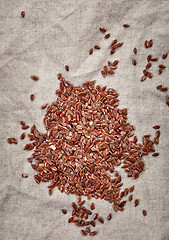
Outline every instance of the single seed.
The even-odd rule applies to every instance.
[[[161,75],[163,71],[162,67],[161,69],[160,67],[158,71],[159,73],[159,75]]]
[[[104,38],[107,39],[110,37],[110,33],[106,34]]]
[[[88,233],[92,232],[91,231],[90,227],[86,227],[86,232]]]
[[[100,28],[102,27],[99,28],[100,32],[105,33],[106,31],[106,29],[104,28]]]
[[[137,54],[137,48],[134,48],[133,50],[134,54]]]
[[[91,236],[97,235],[98,232],[96,231],[94,231],[90,233],[90,237]]]
[[[148,47],[152,47],[153,45],[153,40],[151,39],[148,43]]]
[[[95,207],[94,203],[91,203],[90,208],[92,210],[96,209],[95,208]]]
[[[147,76],[147,72],[144,68],[143,73],[146,77]]]
[[[25,16],[25,11],[21,11],[21,17],[24,18]]]
[[[162,89],[162,85],[158,85],[156,88],[157,90],[161,90]]]
[[[42,110],[46,108],[48,104],[43,104],[41,107]]]
[[[21,125],[25,125],[25,122],[24,121],[20,121],[20,122]]]
[[[104,219],[100,216],[98,217],[98,221],[102,223],[103,224],[104,223]]]
[[[65,65],[65,70],[68,71],[69,71],[69,66],[67,65]]]
[[[141,82],[145,81],[147,77],[145,75],[141,77]]]
[[[164,68],[162,69],[166,68],[166,66],[162,64],[161,65],[160,63],[159,68]]]
[[[62,209],[62,213],[65,214],[67,214],[67,210],[66,209]]]
[[[148,62],[151,61],[152,57],[151,53],[150,55],[147,56],[147,60]]]
[[[89,55],[91,55],[93,53],[93,49],[92,47],[89,51]]]
[[[35,81],[38,81],[39,79],[39,77],[34,75],[33,74],[30,78]]]
[[[129,188],[129,191],[130,193],[134,191],[135,186],[133,184],[133,186]]]
[[[130,196],[129,194],[128,201],[132,201],[133,197],[132,193]]]
[[[112,218],[112,214],[111,213],[107,216],[107,220],[111,220]]]
[[[168,87],[163,87],[162,86],[161,91],[164,92],[168,91]]]
[[[155,58],[151,58],[151,61],[158,61],[158,58],[156,56]]]
[[[25,133],[22,133],[20,137],[21,140],[25,139]]]
[[[156,152],[157,153],[153,153],[152,156],[158,156],[160,154]]]
[[[111,55],[115,53],[115,49],[113,47],[112,50],[110,52]]]
[[[69,223],[73,222],[74,218],[75,217],[71,217],[68,219],[68,223]]]
[[[135,202],[135,207],[139,205],[139,199],[135,199],[134,204]]]
[[[81,230],[82,235],[87,235],[88,234],[86,230]]]
[[[29,128],[29,126],[27,125],[23,125],[21,128],[24,130]]]
[[[162,59],[166,59],[168,55],[168,53],[166,53],[162,55]]]
[[[97,45],[95,45],[94,48],[95,49],[99,50],[101,48]]]
[[[152,64],[151,63],[150,61],[148,64],[147,62],[146,69],[146,70],[150,68]]]
[[[132,63],[134,67],[137,63],[135,59],[133,59],[132,62]]]
[[[160,129],[160,126],[158,125],[153,126],[154,129]]]
[[[22,176],[22,178],[28,178],[28,175],[24,173],[20,176]]]
[[[34,94],[31,94],[30,96],[30,100],[33,101],[35,98]]]
[[[147,211],[145,210],[142,211],[144,217],[145,216],[147,215]]]
[[[125,28],[127,28],[131,25],[127,24],[123,24],[124,29]]]
[[[98,213],[94,213],[93,215],[93,219],[96,220],[98,217]]]
[[[152,73],[148,72],[147,71],[147,76],[148,78],[152,78],[153,77]]]

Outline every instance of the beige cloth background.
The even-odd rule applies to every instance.
[[[92,239],[105,240],[115,239],[120,240],[169,240],[169,190],[168,186],[169,178],[169,130],[169,108],[165,103],[165,94],[155,90],[158,83],[169,87],[168,67],[160,77],[157,72],[159,63],[163,63],[169,66],[169,58],[153,64],[152,70],[154,77],[142,83],[138,80],[142,77],[142,71],[146,63],[146,56],[150,53],[161,58],[162,53],[169,52],[169,1],[149,0],[141,1],[105,0],[81,1],[73,0],[69,1],[27,0],[10,1],[0,0],[0,72],[1,92],[0,96],[1,108],[0,122],[1,126],[1,161],[0,172],[1,176],[0,187],[0,239],[5,240],[51,240],[56,239],[63,240],[91,239],[90,237],[83,237],[75,225],[67,223],[71,208],[70,204],[76,197],[60,193],[56,188],[52,196],[48,195],[47,184],[36,184],[33,177],[35,173],[26,159],[31,154],[23,151],[24,145],[28,142],[28,138],[16,145],[8,145],[6,138],[11,137],[19,138],[21,131],[19,121],[23,120],[30,125],[36,124],[40,131],[44,131],[43,118],[45,112],[40,109],[41,104],[50,103],[56,98],[55,91],[59,85],[56,76],[58,72],[62,72],[66,78],[74,84],[80,84],[87,80],[97,79],[97,84],[111,86],[119,92],[120,108],[127,107],[129,120],[136,128],[135,132],[140,142],[143,134],[148,133],[154,135],[153,125],[161,124],[161,134],[160,143],[156,148],[160,153],[159,157],[154,159],[151,155],[145,158],[146,170],[137,180],[123,178],[126,186],[136,185],[134,196],[140,198],[140,205],[135,209],[132,203],[127,204],[124,212],[113,213],[111,204],[103,200],[92,200],[96,205],[96,209],[105,218],[110,211],[114,214],[112,220],[103,225],[98,223],[96,228],[100,233]],[[103,79],[99,71],[107,61],[119,59],[119,67],[114,76]],[[108,46],[114,37],[125,43],[113,56],[109,55]],[[109,40],[104,40],[103,35],[97,30],[101,26],[106,27],[111,36]],[[138,54],[136,58],[139,64],[134,68],[131,63],[134,47],[138,47]],[[101,47],[101,51],[95,51],[92,57],[88,55],[89,48],[98,43]],[[154,44],[150,50],[144,49],[144,40],[153,38]],[[38,75],[41,79],[37,82],[31,81],[29,77],[34,74]],[[29,95],[35,93],[35,102],[30,102]],[[142,217],[142,209],[147,209],[148,217]],[[70,66],[70,72],[65,72],[64,67],[65,63]],[[66,216],[60,212],[63,207],[69,211]],[[121,26],[125,23],[131,24],[130,28],[125,29]],[[19,13],[25,9],[25,19],[21,18]],[[26,179],[20,178],[23,172],[30,176]]]

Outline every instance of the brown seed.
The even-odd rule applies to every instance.
[[[151,61],[158,61],[158,58],[156,56],[155,58],[151,58]]]
[[[100,32],[105,33],[106,31],[106,29],[104,28],[100,28],[102,27],[99,28]]]
[[[25,125],[25,122],[24,121],[20,121],[20,122],[21,125]]]
[[[164,69],[165,67],[166,69],[166,66],[162,64],[160,64],[159,67],[160,68]]]
[[[135,186],[133,184],[133,186],[129,188],[129,191],[130,193],[134,191]]]
[[[95,208],[95,207],[94,203],[91,203],[90,208],[92,210],[96,209]]]
[[[134,48],[133,50],[134,54],[137,54],[137,48]]]
[[[153,45],[153,40],[151,39],[148,43],[148,47],[152,47]]]
[[[82,235],[87,235],[89,233],[85,230],[81,230]]]
[[[145,75],[141,77],[141,82],[146,80],[147,77]]]
[[[135,199],[134,204],[135,202],[135,207],[139,205],[139,199]]]
[[[111,220],[112,218],[112,214],[111,213],[107,216],[107,220]]]
[[[65,65],[65,70],[68,71],[69,71],[69,66],[67,65]]]
[[[107,74],[106,74],[105,70],[101,70],[101,73],[104,78],[105,78]]]
[[[117,60],[115,60],[112,64],[112,66],[114,66],[118,65],[119,61]]]
[[[123,24],[124,29],[125,28],[127,28],[131,25],[127,24]]]
[[[122,46],[123,44],[123,42],[119,43],[118,42],[115,46],[114,44],[114,48],[118,48]]]
[[[148,41],[146,40],[144,44],[145,48],[148,48]]]
[[[164,92],[168,91],[168,87],[163,87],[162,86],[161,91]]]
[[[168,53],[166,53],[162,55],[162,59],[166,59],[168,55]]]
[[[147,60],[148,62],[151,61],[152,57],[151,53],[150,55],[147,56]]]
[[[104,38],[107,39],[110,37],[110,33],[106,34]]]
[[[163,71],[162,67],[161,69],[160,67],[158,71],[159,73],[159,75],[161,75]]]
[[[91,55],[93,53],[93,49],[92,47],[89,51],[89,55]]]
[[[20,137],[21,140],[25,139],[25,133],[22,133]]]
[[[97,45],[95,45],[94,48],[95,49],[99,50],[101,48]]]
[[[114,39],[111,44],[110,47],[111,47],[117,43],[117,39]]]
[[[134,67],[137,63],[135,59],[133,59],[132,62],[132,63]]]
[[[161,133],[159,129],[157,132],[156,130],[156,137],[159,138]]]
[[[152,156],[158,156],[160,154],[156,152],[157,153],[153,153]]]
[[[153,77],[152,73],[148,72],[147,71],[147,76],[148,78],[152,78]]]
[[[145,210],[142,211],[144,217],[145,216],[147,215],[147,211]]]
[[[146,77],[147,76],[147,72],[144,68],[143,73]]]
[[[24,173],[20,176],[22,176],[22,178],[28,178],[28,175]]]
[[[129,194],[128,201],[132,201],[133,197],[132,193],[130,196]]]
[[[158,85],[156,88],[157,90],[161,90],[162,89],[162,85]]]
[[[151,63],[150,61],[146,66],[146,70],[150,68],[152,64]]]
[[[48,104],[43,104],[41,107],[42,110],[46,108]]]
[[[68,223],[69,223],[73,222],[74,218],[75,217],[71,217],[68,219]]]
[[[23,11],[21,11],[21,17],[24,18],[25,16],[25,12]]]
[[[103,224],[104,223],[104,219],[100,216],[98,217],[98,221],[102,223]]]
[[[24,130],[29,128],[29,126],[27,125],[23,125],[21,128]]]
[[[31,94],[30,96],[30,100],[33,101],[35,98],[34,94]]]
[[[97,235],[98,232],[96,231],[94,231],[90,233],[90,237],[91,236]]]
[[[93,215],[93,219],[96,220],[98,217],[98,213],[94,213]]]
[[[115,49],[113,47],[110,52],[111,55],[115,53]]]
[[[88,233],[92,232],[91,231],[90,227],[86,227],[86,232]]]
[[[67,214],[67,210],[66,209],[62,209],[62,213],[65,214]]]
[[[153,126],[154,129],[160,129],[160,126],[158,125]]]
[[[38,81],[39,79],[39,77],[34,75],[33,74],[30,78],[35,81]]]

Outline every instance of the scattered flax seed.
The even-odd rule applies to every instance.
[[[105,33],[106,31],[106,29],[104,28],[100,28],[102,27],[99,28],[100,32]]]
[[[38,81],[39,79],[39,77],[34,75],[33,74],[30,78],[35,81]]]
[[[91,55],[93,53],[93,49],[92,47],[89,51],[89,55]]]
[[[34,94],[31,94],[30,96],[30,100],[33,101],[35,98]]]
[[[148,62],[146,66],[146,70],[150,68],[152,64],[150,63],[152,62]]]
[[[135,199],[134,204],[135,202],[135,207],[139,205],[139,199]]]
[[[133,59],[132,62],[132,63],[134,67],[137,63],[135,59]]]
[[[147,71],[147,76],[148,78],[152,78],[153,77],[152,73],[148,72]]]
[[[153,126],[154,129],[160,129],[160,126],[158,125]]]
[[[93,215],[93,219],[96,220],[98,217],[98,213],[94,213]]]
[[[28,175],[24,173],[20,176],[22,176],[22,178],[28,178]]]
[[[132,193],[128,198],[128,201],[132,201],[133,197]]]
[[[115,49],[113,47],[110,52],[111,55],[115,53]]]
[[[104,223],[104,219],[100,216],[98,217],[98,221],[102,223],[103,224]]]
[[[161,90],[162,89],[162,85],[158,85],[156,88],[157,90]]]
[[[145,216],[147,215],[147,211],[145,210],[142,211],[144,217]]]
[[[129,188],[129,191],[130,193],[134,191],[135,186],[133,184],[133,186]]]
[[[68,71],[69,71],[69,66],[67,65],[65,65],[65,70]]]
[[[164,92],[168,91],[168,87],[163,87],[162,86],[161,91]]]
[[[153,40],[152,39],[148,42],[148,46],[149,48],[153,46]]]
[[[151,61],[158,61],[158,58],[156,56],[155,58],[151,58]]]
[[[20,122],[21,125],[25,125],[25,122],[24,121],[20,121]]]
[[[124,29],[125,28],[127,28],[131,25],[127,24],[123,24]]]
[[[161,69],[160,67],[158,71],[159,73],[159,75],[161,75],[163,71],[162,67]]]
[[[23,125],[21,128],[24,130],[28,129],[30,127],[27,125]]]
[[[168,53],[166,53],[162,55],[162,59],[166,59],[168,55]]]
[[[25,139],[25,133],[22,133],[20,137],[21,140]]]
[[[107,216],[107,220],[111,220],[112,218],[112,214],[111,213]]]
[[[149,62],[150,60],[151,62],[152,56],[150,53],[147,57],[147,61]]]
[[[137,48],[134,48],[133,50],[134,54],[137,54]]]
[[[93,236],[98,234],[98,232],[96,231],[94,231],[90,233],[90,236]]]
[[[145,81],[147,77],[145,75],[141,77],[141,82]]]
[[[82,235],[86,236],[88,233],[86,230],[81,230]]]
[[[92,210],[96,209],[95,208],[95,207],[94,203],[91,203],[90,208]]]
[[[159,153],[155,152],[157,153],[153,153],[152,156],[157,157],[155,156],[159,156]]]
[[[65,214],[67,214],[67,210],[66,209],[62,209],[62,213]]]
[[[95,44],[94,49],[99,50],[100,48],[97,44],[96,46]]]
[[[86,227],[86,232],[88,233],[92,232],[91,231],[90,227]]]
[[[148,48],[148,41],[146,40],[144,44],[145,48]]]
[[[110,37],[110,33],[106,34],[104,38],[107,39]]]
[[[21,17],[24,18],[25,16],[25,11],[21,11]]]
[[[46,108],[48,104],[43,104],[41,107],[42,110]]]
[[[160,64],[159,67],[160,68],[164,69],[165,67],[166,69],[166,66],[162,64]]]

